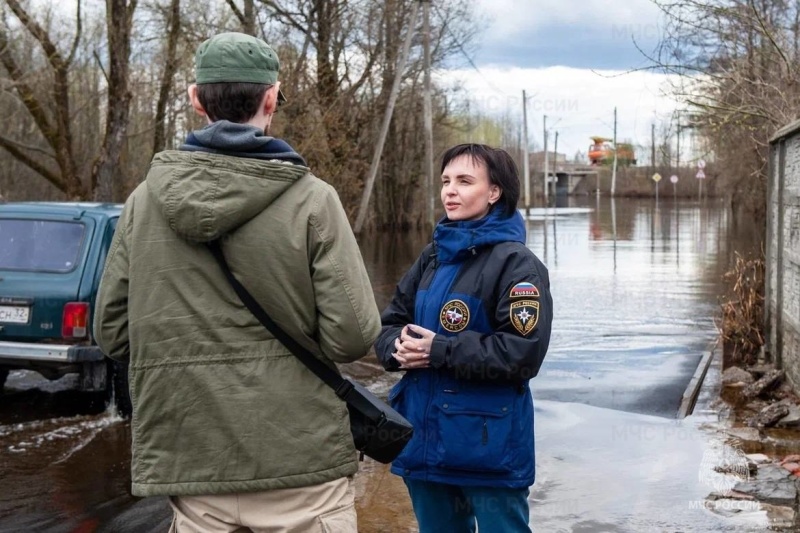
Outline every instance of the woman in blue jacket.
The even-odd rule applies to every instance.
[[[421,533],[446,532],[474,532],[478,524],[481,533],[530,531],[528,495],[535,478],[533,403],[528,381],[538,373],[548,347],[553,314],[547,269],[526,246],[524,221],[517,210],[520,185],[516,166],[507,152],[478,144],[461,144],[450,149],[443,155],[441,199],[447,213],[435,229],[433,239],[400,282],[391,303],[382,314],[383,328],[375,349],[386,370],[407,372],[390,393],[390,403],[414,425],[415,435],[391,468],[407,485]]]

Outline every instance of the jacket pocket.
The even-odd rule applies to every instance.
[[[413,436],[396,459],[392,463],[393,467],[405,469],[416,469],[422,466],[423,452],[422,448],[424,441],[423,435],[424,403],[416,392],[412,382],[414,378],[406,374],[400,381],[393,386],[388,395],[388,404],[404,417],[412,424],[414,431]]]
[[[438,457],[438,466],[442,468],[466,471],[494,473],[511,473],[513,468],[513,459],[507,452],[512,447],[513,431],[513,391],[507,392],[503,391],[489,395],[474,395],[467,393],[446,394],[435,403],[438,415],[438,436],[436,449]]]
[[[357,533],[357,514],[354,506],[352,504],[343,508],[334,510],[319,516],[318,518],[322,533]]]

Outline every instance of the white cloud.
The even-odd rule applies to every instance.
[[[502,42],[522,37],[554,25],[573,25],[577,30],[581,27],[626,27],[633,29],[655,24],[659,17],[659,9],[652,0],[629,0],[625,2],[610,2],[601,0],[478,0],[478,10],[493,20],[485,35],[485,42]],[[569,39],[570,35],[564,35],[564,39]]]
[[[497,116],[506,115],[522,120],[522,89],[528,94],[529,140],[541,148],[543,138],[542,115],[547,115],[548,129],[559,132],[558,151],[571,158],[578,149],[585,152],[590,142],[589,137],[595,135],[613,137],[613,108],[618,107],[618,140],[650,145],[651,123],[661,123],[669,118],[677,104],[668,94],[670,83],[675,80],[666,75],[643,71],[624,74],[617,71],[595,71],[565,67],[530,68],[488,67],[480,68],[480,73],[472,69],[443,71],[438,73],[440,80],[447,83],[461,83],[472,105],[486,113]],[[640,159],[644,160],[647,154],[639,154]],[[548,148],[552,150],[552,137]]]
[[[664,37],[662,13],[652,0],[630,0],[626,2],[609,2],[602,0],[479,0],[475,10],[486,24],[480,36],[474,60],[479,64],[499,64],[532,67],[563,65],[585,68],[623,69],[643,65]]]

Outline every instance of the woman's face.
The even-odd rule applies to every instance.
[[[441,177],[442,182],[441,199],[449,220],[454,221],[477,220],[487,215],[491,207],[500,198],[501,192],[499,186],[491,184],[488,173],[488,169],[483,161],[465,154],[457,157],[450,161],[445,168]]]

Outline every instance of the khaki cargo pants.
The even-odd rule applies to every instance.
[[[170,497],[170,503],[175,513],[169,533],[242,533],[251,531],[255,533],[356,533],[357,527],[352,478],[344,478],[315,486],[250,493],[198,496]]]

